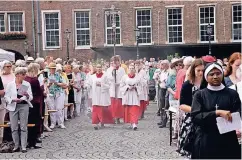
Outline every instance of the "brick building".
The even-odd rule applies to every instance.
[[[208,54],[208,41],[209,37],[206,31],[208,23],[212,26],[213,31],[211,35],[212,47],[212,54],[219,57],[227,56],[233,52],[241,50],[241,27],[242,23],[241,16],[241,5],[240,1],[153,1],[95,1],[39,1],[39,13],[37,2],[27,1],[16,2],[10,1],[0,1],[0,48],[13,50],[25,55],[26,51],[33,57],[38,51],[41,56],[50,55],[63,58],[67,57],[66,29],[70,30],[69,46],[70,57],[74,57],[84,60],[88,58],[103,57],[110,57],[113,53],[113,46],[114,38],[111,20],[112,16],[105,14],[113,4],[120,13],[116,15],[116,53],[124,57],[122,58],[136,58],[136,36],[135,29],[137,25],[140,30],[139,49],[140,57],[165,57],[169,54],[179,53],[181,55],[195,55],[199,56]]]

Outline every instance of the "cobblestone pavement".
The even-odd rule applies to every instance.
[[[42,148],[37,150],[31,149],[26,154],[20,153],[8,153],[0,154],[0,159],[11,159],[15,158],[22,159],[83,159],[152,159],[171,159],[180,158],[175,151],[176,147],[174,146],[169,146],[169,132],[168,128],[159,129],[157,126],[158,118],[155,113],[157,109],[156,105],[151,104],[145,114],[145,119],[140,121],[136,132],[131,129],[128,129],[128,126],[123,124],[106,126],[105,128],[98,130],[94,130],[89,119],[84,116],[76,118],[66,123],[67,129],[64,130],[60,129],[55,129],[55,131],[51,133],[45,133],[49,136],[43,139]]]

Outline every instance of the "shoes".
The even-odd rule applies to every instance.
[[[162,125],[164,123],[160,122],[158,123],[156,124],[158,125]]]
[[[37,138],[36,143],[42,143],[42,140],[39,138]]]
[[[37,146],[33,146],[34,149],[39,149],[43,147]]]
[[[48,128],[52,129],[56,128],[55,127],[54,123],[53,125],[52,123],[50,127]]]
[[[65,129],[66,127],[65,128],[64,124],[60,124],[59,126],[61,129]]]
[[[158,127],[160,128],[165,128],[166,126],[167,125],[163,124]]]
[[[161,116],[161,115],[158,111],[157,116]]]
[[[50,129],[47,125],[44,125],[46,131],[48,132],[52,132],[54,130]]]
[[[20,152],[20,148],[18,147],[19,148],[15,148],[11,151],[14,152]]]
[[[136,124],[135,123],[131,126],[133,126],[133,130],[136,131],[138,129]]]
[[[28,150],[24,149],[23,148],[22,153],[27,153],[27,151]]]
[[[176,132],[172,137],[172,139],[177,139],[178,138],[178,134]]]
[[[94,130],[98,130],[98,127],[96,126],[95,125]]]

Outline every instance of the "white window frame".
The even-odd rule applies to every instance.
[[[234,14],[233,9],[233,7],[237,5],[241,5],[241,3],[235,3],[233,4],[232,5],[232,27],[231,25],[232,29],[231,41],[234,42],[241,42],[242,39],[238,40],[234,40],[234,33],[233,35],[234,29],[234,24],[241,24],[242,26],[242,22],[234,22],[234,17],[233,19],[234,15],[233,12]]]
[[[8,26],[8,31],[12,33],[18,32],[17,33],[21,32],[25,32],[25,24],[24,19],[25,21],[25,16],[24,12],[7,12],[7,16]],[[19,14],[17,13],[22,13],[22,17],[23,31],[10,31],[11,26],[10,25],[10,14]]]
[[[199,19],[199,37],[198,42],[201,43],[207,43],[210,41],[201,41],[201,34],[200,25],[201,27],[200,18],[200,8],[210,7],[214,7],[214,23],[210,23],[211,26],[211,24],[214,25],[214,31],[213,29],[214,35],[214,40],[210,42],[212,43],[216,43],[217,42],[216,29],[216,4],[202,4],[200,5],[199,3],[198,7]],[[207,26],[209,24],[204,24],[206,23],[202,24]]]
[[[62,44],[61,41],[62,43],[61,30],[61,14],[60,10],[43,10],[41,11],[42,13],[42,29],[43,37],[42,35],[43,45],[43,50],[54,50],[61,49]],[[58,13],[59,30],[59,46],[55,46],[47,47],[46,44],[46,31],[45,27],[46,29],[45,18],[45,14],[50,14],[53,13]]]
[[[167,37],[166,44],[182,44],[186,43],[184,41],[184,21],[183,23],[184,19],[184,5],[176,5],[172,6],[166,6],[166,10],[167,16],[166,15],[167,22],[167,26],[165,27],[167,27],[166,31],[167,33]],[[168,19],[169,21],[168,10],[171,9],[181,9],[182,19],[181,17],[182,23],[181,25],[170,25],[173,26],[182,26],[182,42],[169,42],[169,25],[170,27],[169,23]]]
[[[6,18],[6,13],[2,12],[0,12],[0,15],[1,13],[4,17],[4,27],[5,29],[3,33],[0,29],[0,33],[2,33],[2,34],[7,32]]]
[[[104,11],[105,21],[105,42],[104,46],[113,46],[114,44],[108,44],[107,41],[107,31],[108,29],[112,29],[112,27],[107,27],[107,15],[105,13],[108,11],[106,10]],[[122,41],[122,35],[121,22],[122,22],[121,19],[121,14],[119,14],[119,22],[120,26],[115,28],[120,30],[120,44],[115,44],[116,47],[117,46],[123,46]]]
[[[139,45],[153,45],[154,43],[152,40],[153,40],[153,36],[152,23],[153,23],[152,20],[153,16],[152,18],[152,7],[135,7],[135,20],[136,18],[135,28],[136,28],[138,23],[136,22],[138,21],[137,18],[137,11],[148,10],[150,10],[150,26],[138,26],[138,28],[145,28],[150,27],[151,28],[151,43],[139,43]],[[135,40],[135,45],[137,42],[136,41],[136,37]]]
[[[74,46],[76,50],[81,49],[90,49],[92,46],[92,34],[91,29],[92,31],[91,16],[91,9],[74,9],[73,12],[74,23],[73,25],[75,30],[74,33],[74,42],[75,42]],[[78,46],[77,43],[77,35],[76,20],[76,13],[78,12],[89,12],[89,33],[90,43],[89,45]],[[81,29],[84,30],[88,30],[88,29]]]

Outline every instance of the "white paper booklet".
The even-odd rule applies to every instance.
[[[232,122],[227,121],[227,120],[222,117],[218,117],[216,118],[217,122],[217,126],[220,133],[221,134],[227,133],[235,130],[241,130],[241,125],[242,123],[241,118],[239,112],[236,112],[231,114],[232,118]]]
[[[23,85],[22,84],[18,90],[17,94],[23,96],[25,92],[26,93],[28,89],[28,87],[24,85]]]

